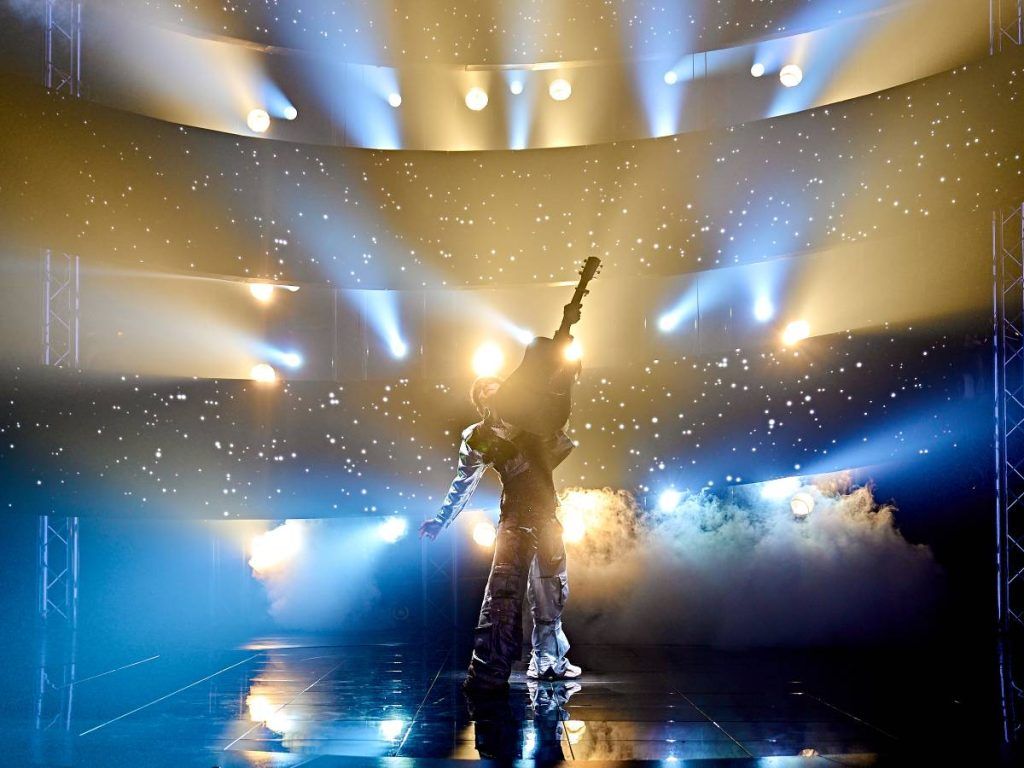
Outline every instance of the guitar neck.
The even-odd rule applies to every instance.
[[[555,341],[563,341],[568,339],[572,323],[568,319],[565,312],[563,312],[563,317],[560,325],[554,336]],[[582,299],[586,292],[586,283],[582,281],[577,285],[572,301],[566,306],[578,308],[581,306]]]

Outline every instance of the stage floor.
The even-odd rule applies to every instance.
[[[469,703],[459,689],[466,658],[450,644],[333,642],[270,637],[229,649],[150,649],[132,657],[99,644],[77,648],[74,686],[67,687],[67,667],[50,663],[41,699],[37,666],[16,664],[5,669],[3,708],[7,764],[180,767],[316,766],[377,764],[408,765],[408,760],[512,759],[614,761],[721,761],[730,765],[838,765],[907,764],[907,758],[933,751],[951,755],[974,746],[979,760],[993,741],[982,711],[987,704],[959,688],[950,667],[940,672],[926,655],[910,652],[721,651],[698,647],[579,646],[570,655],[586,672],[578,683],[531,683],[518,671],[507,699]],[[768,755],[792,758],[764,761]]]

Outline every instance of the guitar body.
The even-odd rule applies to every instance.
[[[514,426],[536,435],[548,435],[561,429],[568,420],[571,410],[571,386],[578,365],[566,361],[564,355],[565,344],[545,337],[537,337],[527,346],[522,363],[504,382],[494,397],[496,409],[500,417]]]
[[[579,319],[582,298],[588,293],[587,286],[600,267],[600,259],[590,256],[581,271],[581,277],[570,303],[565,306],[562,323],[553,338],[537,337],[528,345],[522,363],[503,383],[494,397],[497,413],[504,420],[518,428],[537,435],[547,436],[565,427],[571,412],[571,387],[579,368],[579,362],[566,360],[566,351],[572,340],[569,333],[572,323]]]

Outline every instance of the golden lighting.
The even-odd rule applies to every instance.
[[[571,344],[565,348],[564,355],[566,360],[573,362],[580,360],[583,355],[583,350],[579,340],[573,340]]]
[[[562,518],[563,532],[563,540],[567,543],[578,543],[584,538],[586,531],[586,526],[584,513],[583,509],[577,506],[563,508]]]
[[[264,109],[256,108],[249,112],[246,119],[247,125],[252,132],[259,133],[264,133],[269,129],[270,123],[270,116]]]
[[[556,101],[565,101],[572,95],[572,88],[569,82],[561,77],[551,82],[549,89],[549,94],[552,99]]]
[[[488,103],[488,96],[486,91],[479,87],[472,87],[466,94],[465,99],[465,103],[468,108],[473,111],[479,111],[484,109]]]
[[[277,381],[277,374],[274,368],[266,363],[258,363],[250,370],[250,378],[255,381],[263,383],[272,383]]]
[[[251,556],[248,563],[256,574],[264,573],[279,569],[293,560],[302,548],[302,534],[298,522],[288,521],[282,525],[258,535],[253,538],[250,545],[250,552]]]
[[[252,296],[259,301],[265,303],[269,302],[273,296],[275,286],[273,284],[265,283],[249,283],[249,289]]]
[[[593,522],[600,506],[602,497],[598,494],[582,490],[573,489],[566,492],[560,497],[559,512],[559,518],[563,527],[563,540],[567,543],[577,543],[583,540],[586,534],[588,522]]]
[[[283,713],[283,706],[273,704],[267,695],[261,694],[252,694],[247,697],[246,702],[249,712],[250,721],[264,724],[268,729],[284,736],[290,729],[292,724],[290,718]]]
[[[784,345],[791,346],[809,337],[810,333],[809,323],[805,320],[796,320],[788,324],[783,331],[782,338]]]
[[[504,364],[504,355],[500,347],[495,342],[486,342],[477,348],[472,359],[472,368],[477,376],[494,376],[501,370]]]
[[[484,548],[493,548],[496,537],[496,530],[493,524],[488,521],[480,521],[474,527],[472,533],[473,540],[480,546]]]
[[[565,733],[570,744],[577,744],[585,733],[586,729],[585,721],[579,720],[565,720],[564,725]]]

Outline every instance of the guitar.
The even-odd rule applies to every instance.
[[[577,368],[576,364],[566,359],[566,351],[572,340],[570,329],[579,317],[583,297],[589,293],[587,286],[599,271],[601,263],[598,257],[588,257],[580,272],[580,279],[569,304],[565,305],[562,320],[553,338],[537,337],[527,346],[521,364],[502,384],[494,398],[497,413],[504,421],[533,434],[548,435],[562,428],[568,420],[571,410],[571,387]]]

